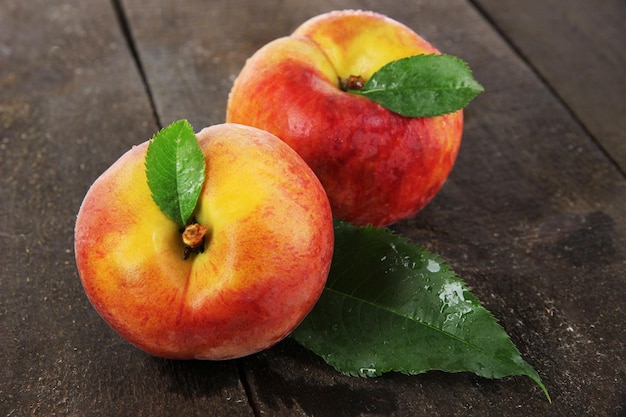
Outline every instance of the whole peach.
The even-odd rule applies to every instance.
[[[291,332],[311,310],[321,294],[329,271],[333,248],[333,227],[330,206],[321,184],[306,163],[284,143],[269,133],[246,126],[223,124],[203,129],[197,137],[206,162],[206,177],[195,214],[197,222],[208,229],[204,251],[183,260],[184,247],[178,225],[165,216],[153,201],[147,183],[144,163],[148,142],[132,148],[99,177],[88,191],[80,208],[75,227],[75,250],[77,265],[86,294],[97,311],[118,333],[138,347],[153,355],[170,358],[228,359],[244,356],[272,346]]]
[[[461,110],[442,116],[423,118],[402,117],[365,97],[344,91],[352,76],[365,82],[381,67],[394,60],[420,54],[439,54],[438,50],[404,25],[383,15],[371,12],[347,10],[323,14],[304,23],[290,36],[278,39],[264,46],[249,59],[235,81],[230,93],[227,110],[227,121],[255,126],[273,133],[294,148],[313,169],[326,189],[335,216],[359,225],[369,224],[383,226],[414,215],[429,202],[442,187],[452,168],[460,146],[463,127],[463,114]]]

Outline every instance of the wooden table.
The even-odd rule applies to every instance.
[[[7,416],[525,416],[623,416],[626,412],[625,375],[626,167],[625,3],[621,0],[561,0],[317,1],[287,0],[282,2],[173,0],[1,0],[0,5],[0,245],[0,415]],[[341,7],[378,10],[412,27],[442,50],[467,60],[486,91],[467,107],[464,142],[453,173],[437,198],[413,219],[394,225],[394,229],[443,257],[501,323],[526,360],[539,372],[554,399],[551,405],[528,378],[483,379],[470,374],[425,373],[414,377],[391,373],[374,379],[344,377],[290,339],[267,351],[243,359],[224,362],[172,361],[148,356],[122,340],[99,318],[82,291],[73,258],[73,227],[79,204],[92,181],[128,148],[151,137],[158,128],[185,117],[197,128],[223,122],[229,87],[248,56],[269,40],[289,34],[300,22],[320,13]]]

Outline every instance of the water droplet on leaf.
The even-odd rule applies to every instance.
[[[432,272],[433,273],[439,272],[441,268],[439,263],[429,258],[427,266],[428,271]]]
[[[376,376],[377,372],[378,371],[374,368],[360,368],[359,371],[359,375],[363,377],[372,377]]]

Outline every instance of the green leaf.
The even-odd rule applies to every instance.
[[[186,225],[195,208],[204,182],[205,170],[205,160],[192,127],[187,120],[179,120],[159,131],[152,139],[149,144],[145,160],[146,173],[149,187],[154,201],[164,214],[173,221],[182,226]]]
[[[340,372],[348,375],[377,376],[390,370],[408,374],[417,374],[433,370],[452,372],[469,371],[486,378],[498,378],[515,375],[525,375],[537,383],[549,398],[548,393],[536,371],[520,357],[520,353],[492,315],[480,303],[461,280],[436,256],[385,229],[354,226],[339,222],[335,226],[335,253],[326,287],[320,299],[312,311],[291,335],[295,340],[321,357]]]
[[[362,90],[348,90],[353,93],[365,96],[394,112],[407,117],[432,117],[454,112],[464,107],[484,89],[473,77],[469,66],[461,59],[448,55],[428,54],[430,55],[418,55],[393,61],[379,69],[365,84]]]

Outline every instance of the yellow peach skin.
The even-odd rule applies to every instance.
[[[95,181],[81,205],[75,228],[75,248],[77,265],[84,288],[93,306],[114,329],[135,345],[153,355],[171,358],[227,359],[244,356],[270,347],[290,333],[310,311],[321,294],[327,277],[333,250],[333,228],[329,202],[319,181],[303,160],[285,144],[270,134],[253,128],[231,124],[223,124],[204,129],[196,135],[206,161],[206,178],[196,211],[197,222],[209,228],[205,251],[182,260],[183,246],[177,225],[166,217],[153,202],[147,183],[144,162],[148,142],[132,148]]]
[[[227,121],[254,126],[271,132],[294,148],[312,168],[326,189],[335,216],[359,225],[369,224],[384,226],[414,215],[430,201],[443,185],[451,170],[460,147],[463,125],[463,111],[430,118],[410,118],[401,116],[364,97],[342,91],[349,76],[360,76],[366,81],[376,71],[391,61],[419,54],[439,54],[438,50],[406,26],[383,15],[371,12],[347,10],[327,13],[313,18],[304,23],[289,36],[277,39],[264,46],[249,59],[235,81],[230,93],[227,109]]]

